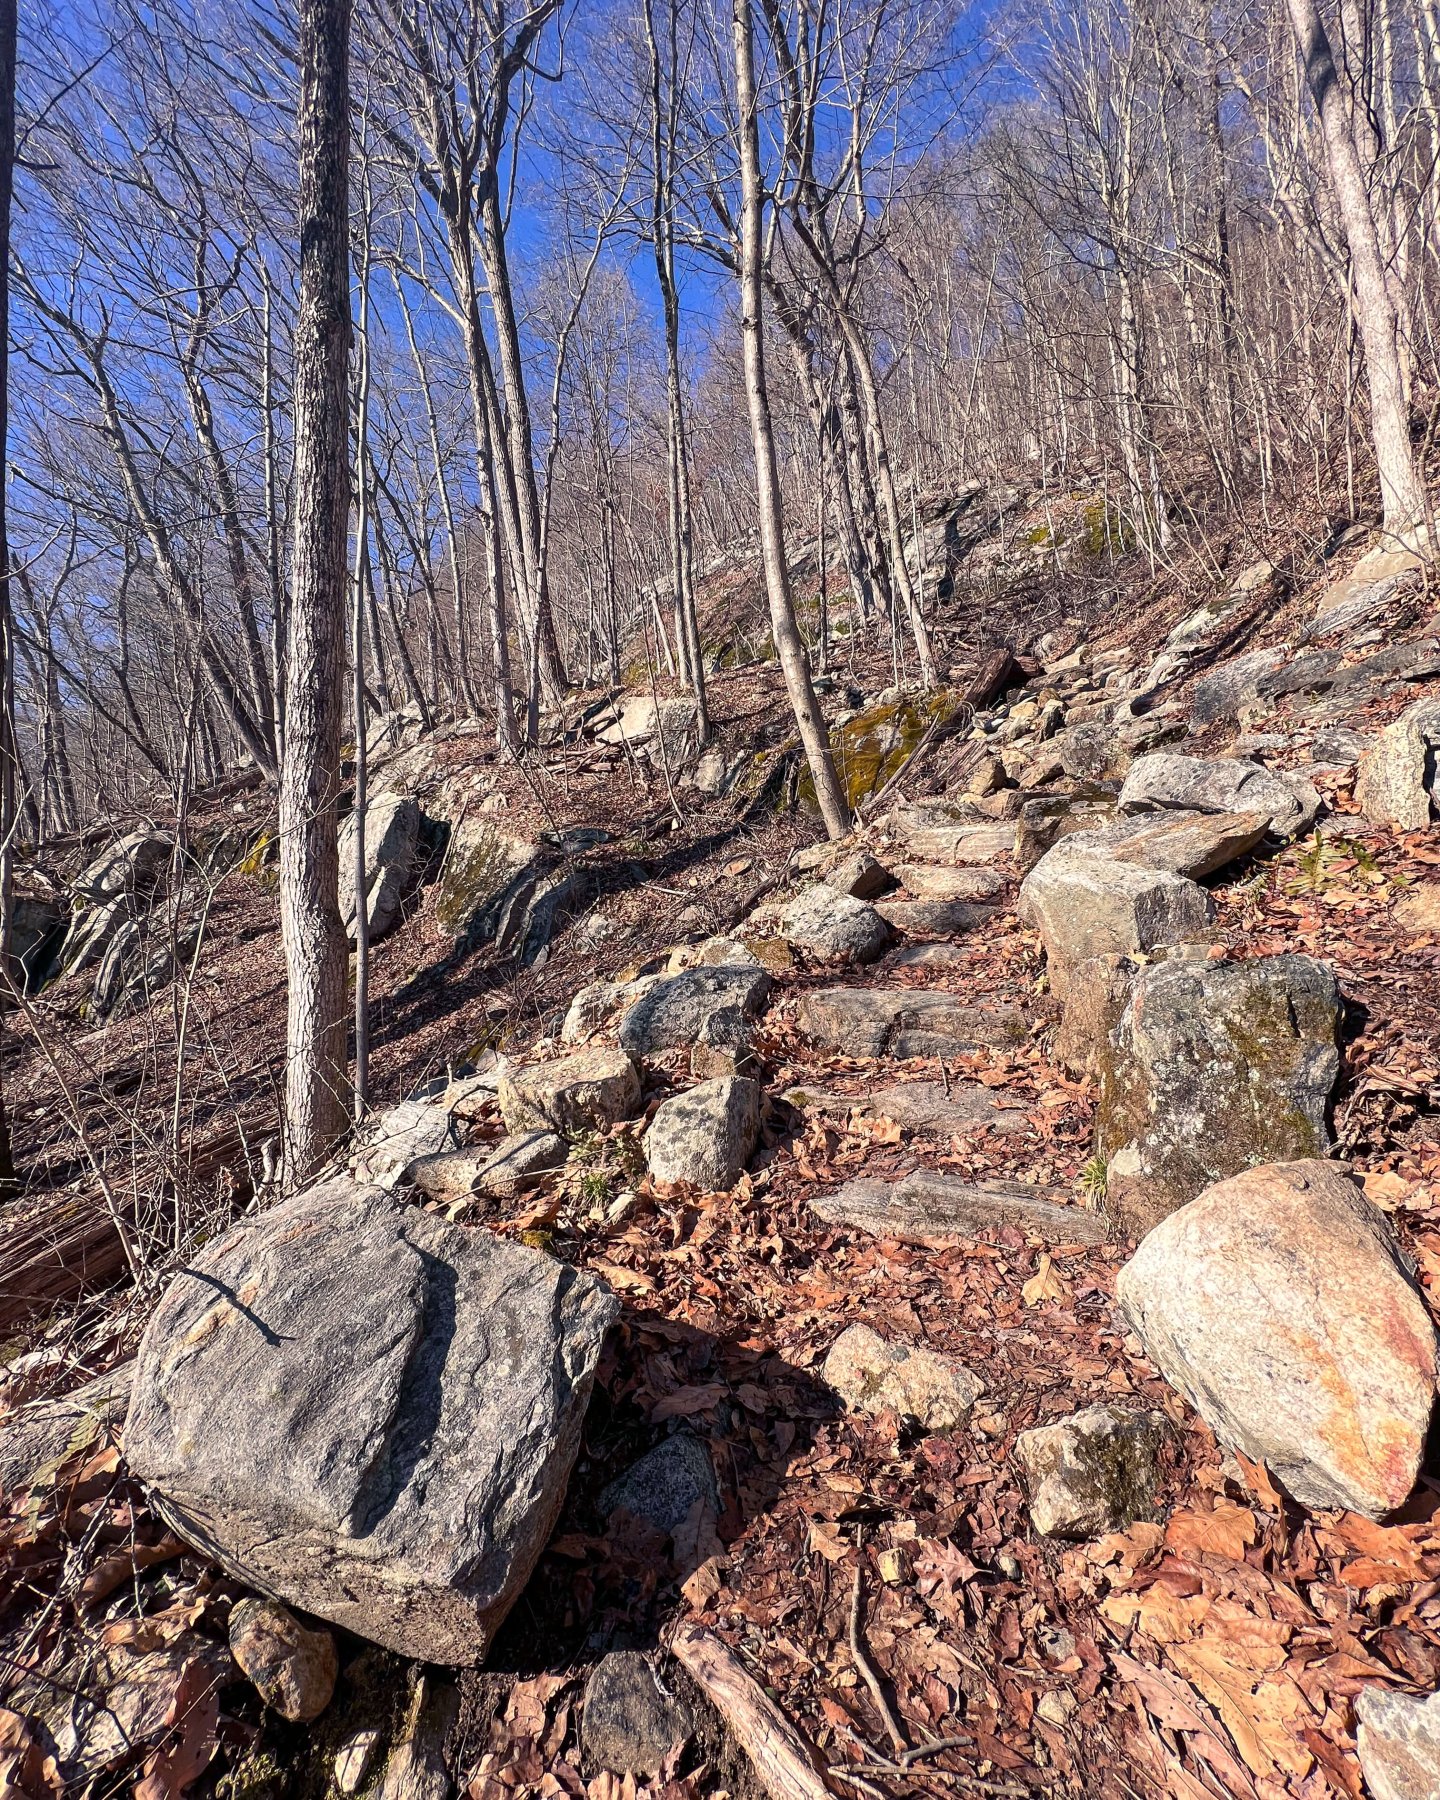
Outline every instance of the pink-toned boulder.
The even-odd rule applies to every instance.
[[[1222,1442],[1265,1464],[1298,1501],[1313,1508],[1347,1508],[1377,1518],[1403,1505],[1416,1482],[1435,1394],[1436,1340],[1430,1317],[1384,1216],[1334,1164],[1314,1160],[1260,1166],[1218,1182],[1153,1228],[1118,1278],[1117,1298],[1151,1359],[1208,1423]]]

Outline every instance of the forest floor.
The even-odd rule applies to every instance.
[[[948,968],[879,965],[844,977],[854,985],[930,985],[1023,1010],[1025,1043],[943,1064],[818,1057],[794,1026],[797,1003],[825,975],[780,971],[758,1044],[767,1098],[762,1147],[731,1194],[665,1193],[644,1178],[633,1125],[593,1144],[543,1214],[517,1203],[500,1232],[543,1231],[554,1253],[603,1275],[623,1303],[598,1379],[563,1520],[482,1673],[462,1676],[446,1756],[458,1790],[480,1800],[564,1795],[665,1800],[754,1791],[742,1760],[709,1728],[652,1784],[590,1771],[579,1737],[585,1675],[607,1649],[654,1646],[679,1615],[711,1626],[815,1748],[835,1794],[1362,1798],[1351,1701],[1366,1683],[1440,1686],[1440,1458],[1393,1523],[1298,1509],[1257,1466],[1232,1459],[1145,1360],[1113,1302],[1125,1245],[1035,1244],[1017,1231],[935,1250],[825,1225],[809,1203],[854,1175],[895,1176],[917,1166],[1062,1190],[1078,1208],[1094,1204],[1093,1089],[1052,1060],[1055,1018],[1036,935],[1015,918],[1015,870],[996,922],[954,942]],[[171,1537],[127,1475],[115,1431],[96,1429],[0,1504],[0,1699],[0,1791],[17,1794],[222,1792],[234,1798],[327,1792],[336,1742],[357,1725],[393,1726],[418,1695],[416,1671],[346,1638],[340,1691],[320,1730],[283,1725],[243,1686],[226,1689],[213,1717],[186,1699],[195,1642],[223,1643],[227,1607],[241,1591]],[[598,904],[621,931],[604,956],[570,930],[529,970],[458,955],[423,904],[375,951],[372,1074],[385,1103],[467,1060],[501,1025],[506,1049],[552,1034],[571,995],[607,965],[640,965],[682,936],[730,929],[776,881],[814,824],[690,797],[678,808],[652,776],[591,772],[560,748],[530,782],[499,772],[510,821],[607,826],[618,842],[595,853]],[[1404,924],[1394,900],[1440,865],[1437,835],[1372,829],[1353,807],[1353,769],[1327,775],[1327,835],[1243,860],[1214,885],[1218,940],[1234,958],[1305,949],[1337,970],[1346,1006],[1343,1075],[1333,1103],[1337,1148],[1396,1227],[1440,1316],[1440,930]],[[36,1186],[93,1188],[96,1160],[117,1178],[114,1114],[172,1079],[177,1034],[205,1048],[183,1102],[185,1143],[219,1148],[198,1166],[218,1222],[247,1188],[225,1146],[259,1144],[275,1108],[285,995],[271,888],[262,870],[220,883],[184,1026],[168,1001],[114,1023],[65,1032],[47,1067],[30,1058],[10,1088]],[[1013,1447],[1023,1429],[1116,1398],[1166,1414],[1174,1426],[1157,1522],[1070,1546],[1034,1535]],[[922,1436],[893,1414],[844,1413],[817,1373],[838,1332],[856,1320],[958,1358],[986,1384],[966,1427]],[[0,1406],[13,1411],[132,1350],[166,1266],[37,1320],[10,1344]],[[724,1498],[716,1542],[682,1547],[604,1523],[595,1501],[608,1480],[678,1428],[708,1445]],[[69,1790],[22,1715],[36,1681],[63,1690],[87,1639],[125,1657],[135,1702],[107,1756]],[[869,1103],[879,1085],[904,1081],[979,1083],[1024,1118],[1018,1130],[910,1131]],[[784,707],[776,672],[763,665],[716,678],[713,707],[723,743],[745,744]],[[1142,645],[1117,608],[1084,632],[1091,646],[1151,649],[1197,598],[1182,578],[1146,612]],[[169,1153],[164,1105],[128,1141],[132,1166]],[[1345,723],[1374,731],[1423,690],[1358,704]],[[252,791],[222,807],[241,835],[264,822],[265,798]],[[1285,638],[1304,607],[1264,617],[1240,649]],[[781,1097],[797,1085],[853,1100],[802,1113]],[[661,1063],[648,1072],[647,1114],[679,1076]],[[1299,721],[1300,700],[1280,701],[1267,731]],[[1226,748],[1215,727],[1185,751]]]

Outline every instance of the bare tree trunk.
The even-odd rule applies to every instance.
[[[1288,10],[1323,133],[1330,184],[1348,248],[1353,279],[1355,319],[1363,344],[1370,399],[1371,428],[1382,492],[1386,530],[1399,534],[1424,518],[1425,493],[1411,441],[1397,313],[1387,283],[1376,223],[1330,41],[1315,0],[1287,0]]]
[[[762,552],[773,635],[796,721],[815,785],[817,800],[829,837],[845,837],[850,827],[849,808],[836,772],[825,722],[815,695],[808,660],[796,619],[785,551],[783,512],[764,362],[761,267],[763,218],[751,0],[733,0],[733,36],[742,192],[742,242],[740,275],[744,374],[755,457]]]
[[[17,0],[0,0],[0,974],[8,978],[11,947],[13,841],[18,774],[14,725],[14,643],[10,560],[3,474],[8,467],[6,452],[8,429],[8,355],[10,226],[15,152],[15,90],[17,39]],[[0,1064],[0,1204],[13,1199],[18,1189]]]
[[[351,337],[348,284],[348,65],[350,0],[300,0],[299,200],[300,299],[294,346],[294,555],[287,672],[285,753],[280,790],[280,899],[289,993],[286,1087],[287,1173],[294,1183],[309,1177],[346,1130],[346,937],[338,906],[338,814],[343,693],[349,483],[347,374]]]

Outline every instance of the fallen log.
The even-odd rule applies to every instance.
[[[669,1637],[670,1650],[715,1707],[751,1763],[764,1790],[775,1800],[830,1800],[833,1792],[822,1775],[813,1748],[772,1702],[719,1637],[705,1627],[684,1618],[673,1627]]]
[[[102,1200],[93,1194],[69,1194],[43,1200],[23,1211],[21,1202],[6,1210],[0,1241],[0,1328],[11,1326],[40,1310],[110,1284],[127,1270],[124,1242]]]

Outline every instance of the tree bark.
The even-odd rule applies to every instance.
[[[348,365],[351,341],[348,281],[348,68],[350,0],[301,0],[299,138],[300,299],[294,346],[294,552],[287,671],[285,750],[279,800],[281,918],[289,988],[285,1120],[287,1174],[293,1184],[307,1179],[346,1131],[346,941],[338,904],[338,815],[344,674],[349,468]]]
[[[14,722],[14,636],[4,474],[7,469],[10,224],[15,153],[15,90],[17,39],[17,0],[0,0],[0,974],[8,977],[11,943],[13,841],[18,774]],[[0,1070],[0,1203],[12,1200],[17,1190],[12,1144]]]
[[[815,785],[817,801],[829,837],[844,837],[850,829],[850,810],[837,775],[825,722],[815,695],[808,660],[796,619],[785,550],[783,510],[764,360],[761,265],[763,216],[751,0],[733,0],[733,34],[742,194],[740,277],[744,374],[755,459],[762,554],[773,635],[796,722]]]
[[[1329,181],[1348,248],[1354,291],[1354,312],[1363,347],[1370,398],[1371,429],[1382,493],[1385,528],[1395,534],[1409,529],[1425,516],[1425,495],[1411,440],[1398,316],[1387,283],[1375,217],[1330,41],[1315,0],[1287,0],[1290,18],[1322,129]]]

